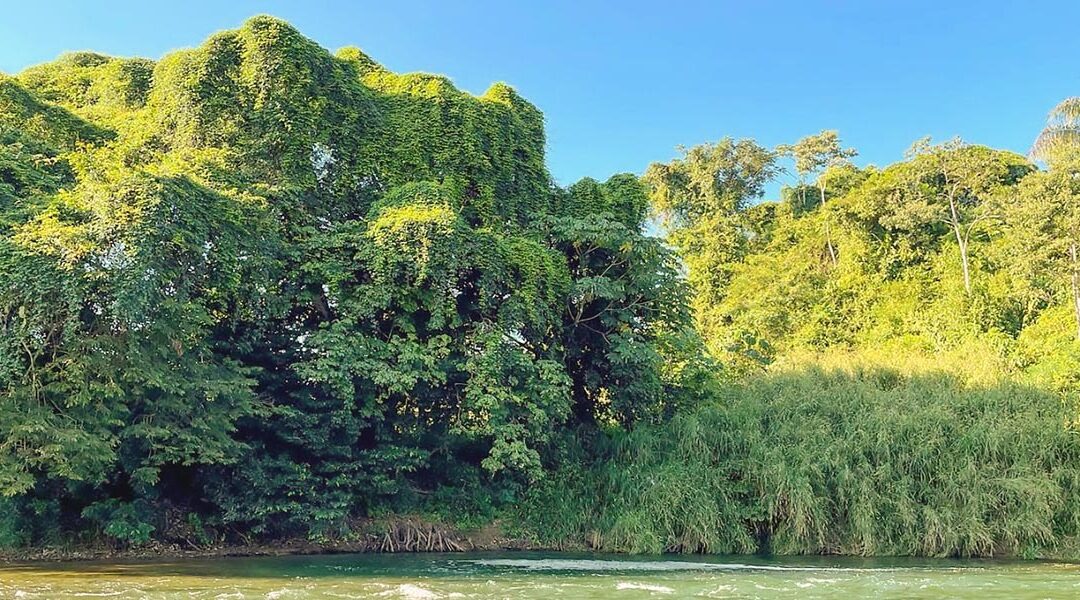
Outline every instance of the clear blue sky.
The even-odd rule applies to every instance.
[[[641,172],[651,161],[671,159],[677,147],[730,136],[751,137],[770,147],[826,128],[839,129],[844,142],[862,151],[858,162],[884,164],[898,159],[913,140],[926,135],[943,138],[959,135],[974,142],[1025,152],[1052,105],[1065,96],[1080,94],[1080,1],[771,1],[653,2],[411,0],[258,2],[234,0],[119,0],[114,2],[18,0],[0,8],[0,71],[12,73],[70,50],[90,49],[114,55],[156,57],[176,48],[198,45],[212,31],[235,27],[252,14],[267,13],[282,17],[328,49],[354,44],[394,71],[425,71],[446,74],[465,90],[480,93],[493,81],[508,81],[545,112],[547,120],[550,170],[562,184],[586,175],[602,178],[619,171]]]

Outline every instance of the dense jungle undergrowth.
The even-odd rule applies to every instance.
[[[1059,557],[1080,556],[1080,101],[1068,99],[1055,109],[1030,158],[958,140],[922,140],[896,165],[860,167],[832,130],[775,149],[729,138],[692,147],[642,172],[557,186],[546,169],[543,115],[505,83],[472,97],[439,75],[391,73],[355,47],[330,53],[275,17],[259,17],[156,61],[78,52],[0,79],[0,547],[16,554],[42,548],[219,548],[303,539],[320,546],[394,551],[463,548],[476,530],[491,544],[646,553],[670,552]],[[768,183],[787,175],[780,200],[761,199]]]

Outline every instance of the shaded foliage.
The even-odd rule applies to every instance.
[[[541,479],[557,455],[560,432],[583,423],[591,429],[660,419],[672,412],[683,371],[664,367],[664,360],[697,353],[673,256],[657,240],[643,235],[648,200],[636,176],[622,175],[560,191],[546,173],[542,113],[500,83],[478,98],[459,91],[443,76],[392,74],[352,47],[333,56],[279,19],[255,17],[238,30],[216,34],[197,48],[172,53],[157,62],[77,52],[0,82],[0,493],[12,504],[9,543],[41,543],[64,532],[93,531],[131,544],[170,538],[175,525],[156,516],[188,511],[206,527],[268,535],[341,536],[352,519],[384,510],[425,510],[458,488],[489,510]],[[57,517],[49,534],[35,528],[41,511]]]

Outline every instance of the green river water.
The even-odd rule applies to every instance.
[[[0,598],[64,600],[96,598],[173,600],[190,598],[224,600],[261,599],[267,600],[372,598],[426,600],[461,598],[557,599],[714,598],[808,599],[819,598],[954,598],[993,599],[1080,598],[1080,565],[1046,562],[955,561],[937,560],[865,560],[845,558],[649,557],[538,553],[351,555],[161,561],[120,563],[65,563],[0,566]]]

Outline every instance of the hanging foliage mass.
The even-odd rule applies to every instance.
[[[175,52],[157,62],[78,52],[0,80],[0,487],[12,514],[29,514],[45,503],[59,511],[58,527],[75,531],[96,523],[105,533],[133,541],[168,535],[168,525],[154,519],[164,506],[181,506],[214,523],[270,534],[342,532],[350,519],[383,507],[417,506],[416,495],[481,481],[507,499],[543,476],[558,434],[586,415],[590,423],[624,423],[659,413],[661,332],[686,327],[668,253],[643,235],[645,195],[633,175],[614,178],[594,204],[555,188],[545,168],[543,116],[509,87],[498,83],[478,98],[458,90],[443,76],[391,73],[353,47],[332,55],[279,19],[256,16],[238,30],[218,33],[197,48]],[[30,542],[43,540],[39,522],[29,518],[12,527]],[[581,244],[596,246],[586,264],[578,260]],[[623,400],[637,380],[646,396]]]

